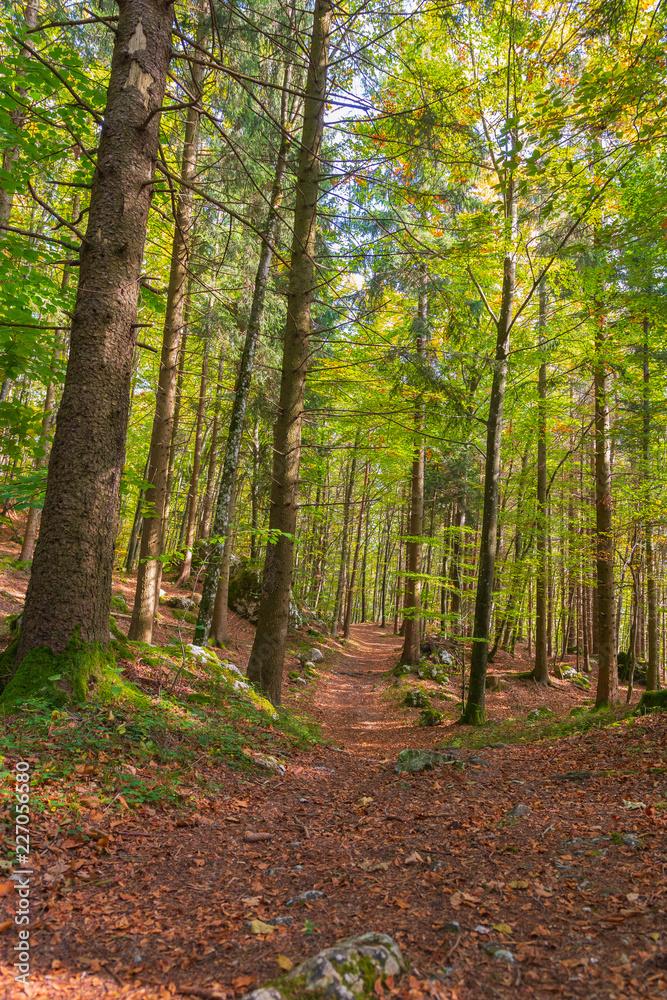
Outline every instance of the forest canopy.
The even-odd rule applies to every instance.
[[[3,7],[0,40],[0,503],[21,530],[20,565],[31,576],[19,630],[0,663],[6,703],[37,693],[52,699],[108,696],[117,675],[108,631],[114,572],[137,581],[127,623],[129,641],[151,644],[163,577],[190,588],[196,607],[188,638],[197,646],[226,646],[228,606],[244,609],[257,627],[247,674],[257,690],[279,705],[289,627],[347,638],[353,622],[374,621],[402,635],[401,665],[418,666],[429,643],[448,642],[461,671],[463,721],[484,722],[487,666],[499,650],[527,649],[531,678],[545,686],[569,653],[600,707],[619,701],[619,681],[659,689],[666,667],[667,504],[664,457],[667,341],[664,320],[667,213],[665,11],[659,3],[592,2],[331,3],[123,0],[86,4],[32,0]]]

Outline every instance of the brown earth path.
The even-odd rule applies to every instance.
[[[318,717],[331,744],[293,755],[284,773],[246,779],[229,773],[227,794],[212,800],[186,821],[155,810],[129,816],[114,832],[109,854],[98,859],[96,884],[51,888],[35,874],[32,977],[28,989],[14,985],[9,956],[14,940],[5,934],[0,996],[72,1000],[118,996],[154,999],[181,994],[231,999],[278,975],[280,954],[295,963],[347,935],[373,929],[394,935],[411,963],[411,975],[384,993],[412,1000],[476,1000],[480,998],[575,998],[667,997],[665,793],[666,725],[661,715],[603,731],[541,744],[488,747],[476,754],[461,750],[462,763],[409,777],[395,774],[396,753],[407,746],[435,747],[461,731],[416,728],[416,715],[397,708],[384,672],[397,661],[398,637],[382,635],[375,625],[355,626],[350,645],[334,654],[330,648],[318,680],[306,689],[294,685],[288,699]],[[251,934],[249,920],[287,918],[271,934]],[[42,867],[68,852],[56,841]],[[289,901],[311,889],[323,896],[290,905]],[[247,833],[266,833],[266,841],[246,842]],[[502,946],[507,956],[493,957],[488,945]]]

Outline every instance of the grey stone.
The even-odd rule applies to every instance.
[[[444,925],[443,930],[449,933],[453,933],[458,934],[461,930],[459,922],[454,920],[448,922]]]
[[[528,816],[531,812],[531,808],[527,805],[522,803],[518,803],[511,811],[511,815],[518,818],[524,817]]]
[[[499,948],[493,952],[493,956],[495,960],[500,961],[505,961],[511,964],[515,963],[516,959],[514,955],[508,949]]]
[[[429,699],[424,692],[418,689],[410,689],[407,693],[403,702],[406,706],[420,709],[429,708],[431,704]]]
[[[348,994],[354,997],[364,991],[364,965],[371,961],[378,977],[400,975],[407,968],[398,945],[387,935],[376,932],[369,932],[345,939],[306,960],[288,974],[287,980],[305,979],[305,990],[321,992],[337,1000],[349,1000]]]
[[[283,1000],[281,993],[276,988],[262,987],[248,993],[243,996],[242,1000]]]
[[[311,660],[308,660],[303,663],[304,669],[310,670],[314,670],[315,668],[315,662]]]
[[[467,763],[479,766],[489,766],[489,762],[483,758],[477,756],[473,756],[468,759]]]
[[[168,607],[174,609],[187,610],[191,610],[192,608],[197,606],[195,601],[193,599],[182,596],[173,596],[163,603]]]
[[[326,894],[320,890],[308,890],[295,897],[294,897],[287,901],[285,905],[290,906],[294,905],[299,902],[306,902],[324,898]]]
[[[306,685],[307,683],[306,679],[305,679],[301,677],[297,677],[295,678],[294,679],[294,683],[297,684]]]
[[[632,833],[628,833],[623,835],[622,841],[625,846],[633,848],[637,848],[641,846],[641,840],[636,834]]]
[[[406,772],[409,773],[419,773],[426,770],[432,770],[434,766],[433,753],[426,750],[415,750],[407,749],[399,752],[398,761],[395,770],[398,773]]]
[[[451,763],[455,758],[450,754],[441,752],[418,749],[406,749],[399,753],[398,760],[395,770],[398,773],[404,772],[411,773],[419,773],[426,770],[432,770],[437,764],[446,763]]]
[[[282,925],[288,925],[294,922],[294,917],[290,916],[281,916],[267,921],[267,923],[275,926]]]
[[[316,664],[324,661],[324,657],[321,651],[316,648],[311,648],[309,656],[309,660]]]

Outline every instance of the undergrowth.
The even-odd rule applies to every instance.
[[[514,744],[527,743],[572,736],[586,733],[592,730],[623,726],[629,722],[633,716],[633,708],[623,705],[612,709],[598,710],[592,707],[582,707],[573,709],[569,715],[561,718],[553,717],[540,717],[533,719],[510,719],[499,721],[490,720],[480,727],[469,727],[458,729],[453,732],[450,728],[446,737],[447,745],[470,749],[481,749],[494,743]]]
[[[11,795],[11,764],[20,759],[32,761],[32,806],[36,811],[73,808],[92,795],[100,808],[128,808],[143,803],[155,806],[177,806],[205,794],[216,794],[228,779],[228,768],[244,774],[278,772],[295,749],[322,741],[318,726],[283,709],[274,709],[221,664],[191,663],[185,669],[173,660],[170,668],[178,678],[178,686],[170,685],[155,693],[151,678],[143,685],[136,662],[126,664],[145,694],[140,706],[121,696],[112,701],[54,706],[36,697],[5,710],[0,718],[0,742],[5,757],[0,758],[0,795]],[[164,669],[173,650],[150,648]]]

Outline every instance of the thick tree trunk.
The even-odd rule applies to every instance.
[[[595,459],[596,479],[596,545],[599,666],[596,700],[596,706],[607,704],[614,705],[619,701],[614,597],[614,555],[612,489],[610,443],[610,421],[605,349],[604,317],[600,314],[596,317],[594,386],[595,394],[595,432],[596,450]]]
[[[256,275],[249,320],[235,390],[212,532],[215,539],[224,539],[215,542],[209,554],[201,601],[194,636],[194,643],[204,644],[210,633],[212,618],[217,604],[218,630],[226,635],[226,624],[220,620],[226,613],[226,602],[215,600],[219,584],[226,537],[230,529],[234,484],[237,476],[246,410],[250,392],[256,350],[260,335],[272,257],[278,230],[288,154],[291,142],[289,132],[284,128],[276,162],[273,185]],[[283,125],[286,120],[286,97],[283,102]],[[259,453],[257,448],[256,463],[259,470]],[[286,72],[284,80],[288,81],[290,76]]]
[[[404,610],[405,635],[401,661],[406,664],[417,665],[420,659],[420,618],[422,582],[420,578],[422,566],[422,538],[424,523],[424,447],[423,438],[424,404],[420,394],[416,399],[413,420],[413,456],[411,476],[411,496],[409,522],[410,541],[406,544],[406,580]],[[422,357],[427,337],[428,300],[426,283],[427,279],[426,271],[422,268],[417,315],[415,323],[416,333],[416,349],[418,360]]]
[[[329,43],[332,8],[331,0],[316,0],[305,97],[303,126],[296,186],[296,197],[278,418],[274,430],[274,455],[271,500],[270,528],[281,533],[267,547],[257,629],[248,667],[248,677],[276,704],[280,702],[284,656],[288,625],[293,553],[297,516],[297,497],[305,384],[309,355],[309,338],[311,323],[311,306],[316,287],[314,264],[317,206],[321,168],[321,148],[324,123]]]
[[[97,168],[93,179],[86,236],[80,252],[79,282],[72,324],[69,361],[49,465],[45,505],[26,599],[16,663],[41,646],[62,654],[73,641],[108,648],[111,582],[119,512],[119,489],[124,461],[139,286],[158,145],[160,115],[171,48],[173,4],[152,0],[119,0],[119,11],[104,120],[100,137]],[[86,678],[78,679],[78,696],[86,696]]]
[[[472,643],[468,697],[463,715],[463,722],[482,724],[485,714],[485,688],[494,577],[498,516],[499,484],[504,402],[506,386],[509,346],[516,278],[516,264],[513,251],[505,256],[501,305],[497,323],[497,335],[494,368],[487,425],[487,440],[484,482],[484,498]],[[506,199],[506,217],[513,237],[516,229],[516,196],[513,179],[510,179]]]
[[[195,538],[198,490],[203,442],[203,428],[206,405],[208,378],[208,360],[209,346],[207,342],[204,346],[196,422],[195,438],[193,453],[193,463],[187,503],[187,513],[185,547],[183,564],[177,582],[178,586],[184,586],[190,579],[192,563],[192,557]]]
[[[195,178],[197,162],[197,144],[201,111],[199,102],[202,92],[204,69],[200,62],[191,62],[192,90],[198,101],[188,108],[185,126],[181,167],[181,185],[176,206],[170,272],[162,343],[160,368],[149,454],[149,467],[141,545],[133,612],[128,634],[131,639],[151,643],[154,617],[159,597],[162,549],[167,501],[167,486],[178,373],[179,351],[185,326],[184,321],[187,292],[187,274],[193,223],[193,192],[191,186]]]

